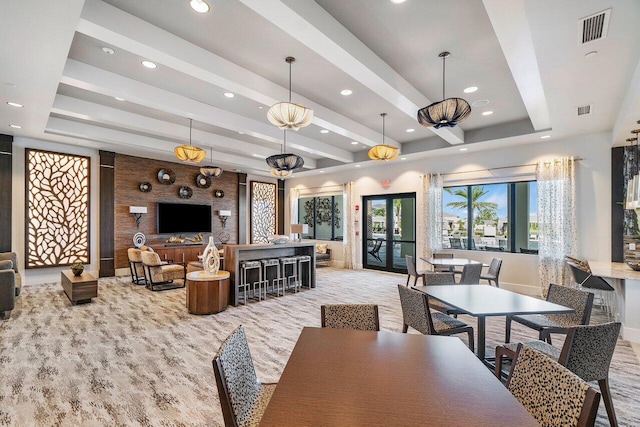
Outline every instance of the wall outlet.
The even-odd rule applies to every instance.
[[[629,250],[633,250],[632,251],[636,250],[636,244],[634,243],[629,243]]]

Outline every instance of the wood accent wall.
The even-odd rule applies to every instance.
[[[238,173],[238,202],[237,207],[238,213],[238,217],[241,218],[238,225],[238,240],[239,244],[244,244],[248,243],[247,236],[247,224],[246,224],[248,200],[247,195],[248,195],[247,180],[247,174],[242,173]]]
[[[0,252],[12,252],[12,158],[12,148],[13,136],[0,134]]]
[[[106,151],[100,151],[100,193],[99,198],[100,202],[99,225],[100,244],[99,253],[99,277],[110,277],[115,275],[114,243],[114,179],[115,171],[114,167],[115,159],[115,153]]]
[[[205,189],[197,187],[195,180],[199,172],[199,166],[115,154],[115,230],[114,234],[115,248],[115,268],[128,268],[127,249],[133,246],[132,237],[138,230],[146,235],[146,244],[150,246],[162,246],[171,235],[158,235],[156,228],[156,206],[157,202],[203,204],[212,204],[212,232],[215,237],[223,230],[230,234],[229,243],[234,244],[238,242],[238,173],[226,171],[219,177],[211,179],[211,186]],[[172,169],[176,176],[175,184],[165,186],[159,182],[157,177],[159,169]],[[148,213],[142,216],[139,230],[136,229],[134,218],[129,213],[129,206],[146,206]],[[233,213],[228,219],[224,230],[217,214],[218,210],[229,210]],[[183,199],[178,196],[178,191],[181,186],[189,186],[194,193],[190,199]],[[141,182],[150,182],[153,189],[146,194],[138,189]],[[214,198],[214,192],[217,188],[224,191],[224,198]],[[193,233],[184,235],[192,238]],[[205,234],[205,243],[209,236]]]

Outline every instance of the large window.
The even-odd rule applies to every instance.
[[[536,253],[538,248],[537,217],[537,181],[526,182],[506,183],[444,187],[443,192],[443,248],[456,249]]]
[[[343,240],[343,195],[333,196],[299,198],[298,203],[298,223],[308,225],[308,232],[301,235],[301,237],[306,239],[327,240]]]

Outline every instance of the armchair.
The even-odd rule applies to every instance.
[[[21,278],[17,266],[17,255],[11,251],[6,253],[0,253],[0,318],[9,318],[11,313],[15,306],[15,298],[20,295],[21,287]]]
[[[167,263],[162,261],[156,252],[145,251],[141,251],[142,258],[142,262],[144,266],[144,272],[147,285],[152,291],[174,289],[180,287],[184,287],[186,283],[186,268],[184,264],[180,263]],[[173,280],[182,280],[182,285],[175,284]]]

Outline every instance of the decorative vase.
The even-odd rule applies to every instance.
[[[209,242],[203,253],[202,261],[204,270],[206,274],[211,275],[217,275],[219,270],[220,262],[220,257],[217,248],[214,243],[213,236],[209,236]]]
[[[71,270],[75,277],[76,276],[81,276],[84,270],[84,268],[83,264],[79,261],[75,261],[71,266]]]

